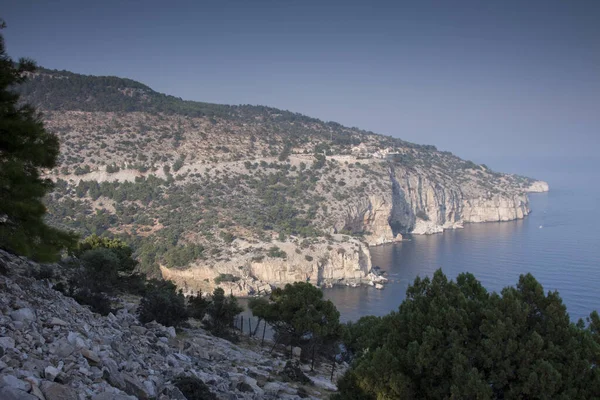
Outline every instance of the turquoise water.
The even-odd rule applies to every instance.
[[[343,320],[355,320],[365,315],[384,315],[397,308],[404,298],[406,289],[416,276],[430,276],[439,267],[452,279],[462,272],[472,272],[489,291],[498,291],[507,286],[516,284],[520,274],[531,272],[547,290],[558,290],[573,320],[587,316],[593,310],[600,310],[600,188],[600,164],[593,160],[544,160],[536,163],[529,162],[522,166],[511,163],[508,171],[530,175],[548,181],[551,186],[551,192],[530,195],[532,214],[524,220],[499,223],[468,224],[464,229],[447,231],[442,234],[410,237],[409,241],[371,248],[373,264],[388,272],[390,283],[382,290],[366,287],[357,288],[337,287],[325,290],[325,296],[333,301],[340,311]]]

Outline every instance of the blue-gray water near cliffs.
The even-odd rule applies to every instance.
[[[529,163],[520,169],[514,165],[511,172],[518,172],[549,181],[551,192],[530,195],[532,214],[524,220],[500,223],[471,224],[460,230],[450,230],[438,235],[410,237],[411,241],[371,248],[373,264],[388,272],[389,282],[383,291],[368,287],[355,288],[339,287],[325,290],[325,297],[332,300],[340,312],[343,320],[355,320],[366,315],[384,315],[397,308],[404,299],[407,286],[418,276],[429,276],[440,267],[449,278],[455,278],[460,272],[472,272],[489,291],[500,291],[503,287],[516,284],[520,274],[530,272],[543,284],[545,291],[558,290],[573,320],[587,316],[593,310],[600,310],[600,190],[599,186],[600,167],[596,160],[549,160],[544,162]]]

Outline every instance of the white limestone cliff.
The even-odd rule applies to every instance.
[[[430,175],[426,172],[390,167],[388,184],[385,190],[356,200],[348,206],[345,218],[337,225],[335,229],[350,229],[367,232],[363,238],[370,245],[378,245],[402,239],[402,234],[429,234],[440,233],[447,229],[461,228],[467,223],[509,221],[523,218],[530,213],[529,201],[526,192],[544,192],[549,190],[547,182],[537,181],[526,188],[510,187],[504,189],[488,188],[470,181],[459,183],[453,180]]]
[[[223,287],[227,293],[239,296],[270,293],[271,285],[280,286],[299,281],[307,281],[317,285],[328,286],[338,284],[358,285],[371,283],[375,279],[371,272],[371,260],[367,246],[358,240],[353,238],[343,241],[342,235],[334,235],[331,246],[327,242],[315,243],[305,248],[294,242],[274,242],[267,245],[252,245],[239,239],[233,243],[237,253],[234,257],[214,262],[197,262],[186,269],[172,269],[161,267],[162,277],[173,281],[188,294],[201,290],[205,292],[211,291],[217,286]],[[215,283],[215,279],[223,274],[230,274],[239,278],[236,282]],[[269,246],[276,246],[287,254],[285,258],[268,256]]]
[[[528,192],[535,193],[548,192],[549,190],[549,186],[547,182],[543,181],[535,181],[525,190]]]

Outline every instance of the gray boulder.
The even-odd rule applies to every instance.
[[[59,384],[54,382],[44,381],[41,385],[41,390],[46,399],[47,400],[78,400],[78,396],[74,389],[73,389],[68,386]]]
[[[137,400],[135,397],[131,396],[113,393],[104,392],[104,393],[97,394],[93,396],[91,400]]]
[[[31,388],[31,384],[27,382],[17,378],[12,375],[6,375],[0,377],[0,387],[11,387],[22,391],[29,392]]]
[[[0,399],[5,400],[40,400],[36,397],[26,392],[8,386],[6,387],[0,387]]]
[[[0,348],[3,348],[4,350],[9,349],[13,349],[15,346],[15,342],[13,338],[9,337],[0,337]]]
[[[28,322],[35,321],[36,317],[35,314],[32,309],[28,308],[20,308],[22,309],[15,310],[10,313],[10,317],[15,321],[24,322]]]

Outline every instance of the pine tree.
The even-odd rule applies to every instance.
[[[25,82],[26,74],[35,71],[35,62],[23,58],[16,64],[6,53],[4,38],[0,34],[0,248],[41,261],[50,261],[55,259],[61,249],[74,244],[75,240],[74,235],[49,227],[44,221],[46,209],[42,201],[43,197],[52,187],[52,181],[41,177],[42,170],[55,167],[59,153],[59,142],[56,136],[46,131],[39,115],[32,106],[19,104],[19,95],[11,91],[15,86]],[[0,20],[0,29],[5,28],[5,23]]]
[[[598,315],[596,311],[591,314],[586,328],[584,321],[573,324],[557,291],[545,293],[542,285],[529,274],[521,276],[516,287],[507,287],[499,293],[488,293],[472,274],[460,274],[454,283],[438,269],[432,278],[417,278],[407,290],[407,297],[397,311],[381,318],[368,317],[346,327],[345,337],[355,358],[351,368],[338,383],[339,394],[334,395],[332,399],[533,399],[596,399],[600,390]]]

